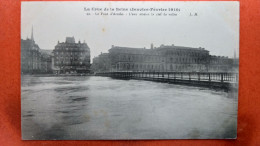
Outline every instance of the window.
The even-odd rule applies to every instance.
[[[173,60],[173,58],[170,58],[171,63]]]

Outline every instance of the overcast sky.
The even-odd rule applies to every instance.
[[[160,44],[193,47],[202,47],[210,51],[210,55],[217,55],[233,57],[235,49],[238,57],[239,41],[239,2],[22,2],[21,15],[21,38],[26,39],[27,35],[30,39],[32,25],[34,29],[34,39],[41,49],[46,49],[53,50],[58,41],[64,42],[66,36],[74,36],[76,40],[86,41],[91,51],[91,58],[98,55],[102,52],[107,52],[111,45],[131,47],[143,47],[150,48],[151,42],[157,48]],[[175,12],[178,16],[101,16],[87,15],[83,8],[92,8],[96,7],[101,8],[173,8],[179,8],[181,12]],[[199,16],[189,16],[191,12],[193,14],[196,12]]]

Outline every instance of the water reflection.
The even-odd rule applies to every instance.
[[[236,121],[237,101],[236,94],[195,87],[183,86],[145,81],[126,80],[113,80],[109,78],[101,77],[40,77],[22,76],[22,131],[23,139],[127,139],[131,138],[140,139],[152,139],[160,138],[164,139],[175,138],[234,138],[236,135]]]

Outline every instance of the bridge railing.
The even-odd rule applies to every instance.
[[[98,72],[100,73],[96,73],[96,75],[101,76],[113,77],[118,78],[140,78],[147,79],[145,78],[154,79],[160,79],[179,80],[188,80],[193,81],[193,80],[197,81],[222,82],[237,83],[238,81],[238,73],[228,72],[229,73],[217,72]]]

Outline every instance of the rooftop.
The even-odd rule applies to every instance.
[[[160,45],[162,46],[155,48],[158,49],[186,49],[195,50],[206,51],[208,50],[204,50],[206,49],[201,47],[197,48],[191,47],[180,46],[176,46],[172,44],[173,45]]]
[[[193,50],[204,51],[209,51],[204,49],[206,48],[198,47],[200,48],[186,47],[182,46],[168,45],[162,45],[159,47],[153,47],[153,46],[152,44],[150,49],[149,47],[149,50],[158,49],[186,49]],[[137,50],[141,51],[139,50],[143,50],[147,49],[145,47],[143,48],[137,48],[129,47],[125,47],[115,46],[113,44],[111,49],[118,49],[133,50]]]

